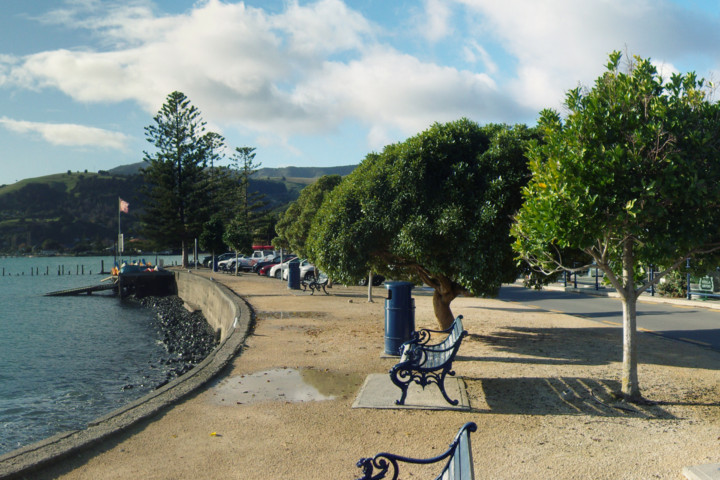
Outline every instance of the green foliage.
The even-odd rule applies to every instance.
[[[232,158],[236,175],[236,186],[235,190],[236,202],[235,208],[238,221],[246,223],[246,229],[254,236],[257,234],[260,238],[264,237],[263,232],[263,218],[265,203],[263,199],[264,195],[260,194],[256,191],[251,190],[251,184],[250,180],[261,164],[255,162],[256,153],[255,148],[249,147],[237,147]]]
[[[661,296],[677,298],[683,298],[687,296],[686,283],[686,277],[677,271],[673,271],[665,277],[665,281],[658,284],[657,287],[657,291]]]
[[[491,295],[496,293],[502,281],[514,280],[517,270],[513,260],[509,231],[512,216],[521,204],[520,190],[528,178],[524,149],[533,132],[523,126],[490,125],[481,127],[466,118],[445,124],[434,124],[430,129],[401,143],[387,146],[380,154],[372,153],[326,197],[308,236],[307,248],[322,270],[338,280],[354,283],[372,270],[394,279],[419,277],[430,285],[456,294],[464,291],[477,295]]]
[[[210,218],[211,210],[212,186],[207,168],[209,160],[216,158],[216,150],[222,147],[221,137],[214,133],[205,133],[205,124],[199,112],[181,92],[174,91],[170,94],[154,119],[155,123],[145,128],[147,140],[156,148],[152,153],[145,152],[144,159],[147,165],[143,172],[145,183],[144,190],[148,198],[143,219],[143,231],[147,239],[159,246],[175,246],[181,242],[183,249],[183,264],[186,264],[187,246],[201,233],[204,223]]]
[[[314,183],[302,190],[297,200],[291,204],[278,221],[276,226],[277,238],[273,240],[273,244],[280,248],[288,249],[303,257],[307,257],[314,261],[312,255],[305,247],[312,223],[326,196],[330,192],[340,183],[342,178],[338,175],[328,175],[320,178]]]
[[[93,240],[93,244],[101,250],[112,245],[117,236],[118,195],[132,203],[130,214],[123,214],[123,229],[130,237],[136,234],[137,210],[134,206],[143,202],[137,188],[141,181],[139,177],[114,177],[89,173],[84,175],[74,174],[69,176],[64,173],[25,180],[0,189],[0,251],[14,253],[20,242],[26,242],[38,250],[46,239],[69,248],[79,241]]]
[[[622,298],[624,315],[622,393],[633,401],[640,398],[637,369],[636,299],[649,285],[643,265],[656,264],[666,268],[655,276],[660,279],[685,262],[685,258],[714,256],[720,247],[720,164],[718,145],[720,130],[720,106],[707,100],[703,82],[692,73],[674,76],[665,84],[650,60],[635,58],[627,74],[619,71],[620,53],[612,53],[605,74],[597,79],[592,90],[573,89],[567,95],[565,103],[569,113],[565,121],[555,111],[543,110],[539,123],[544,143],[532,143],[528,155],[533,177],[523,192],[525,201],[513,227],[516,251],[533,266],[545,272],[570,268],[561,252],[579,250],[592,258]]]
[[[226,226],[222,237],[223,241],[235,251],[244,254],[248,254],[252,253],[252,249],[253,233],[242,219],[235,219],[230,222]]]
[[[223,217],[219,214],[214,214],[204,225],[199,238],[199,243],[201,248],[207,251],[219,253],[226,250],[225,243],[223,239],[224,231],[224,222]]]
[[[636,265],[651,264],[674,265],[685,256],[691,256],[713,247],[719,241],[720,165],[717,148],[720,119],[718,105],[705,100],[702,82],[694,74],[674,75],[666,85],[649,60],[637,59],[630,73],[618,71],[620,55],[616,52],[611,57],[607,72],[597,80],[593,89],[585,93],[578,87],[567,94],[566,105],[570,113],[564,123],[556,112],[544,110],[538,125],[545,141],[533,143],[528,154],[533,177],[524,191],[525,202],[513,229],[516,251],[536,265],[550,271],[567,264],[556,253],[565,248],[581,250],[619,277],[621,273],[623,245],[630,241]]]

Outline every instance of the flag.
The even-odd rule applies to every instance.
[[[129,203],[125,201],[120,198],[119,201],[119,208],[120,212],[127,213],[129,212]]]

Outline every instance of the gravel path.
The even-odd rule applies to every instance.
[[[382,357],[384,329],[384,288],[376,288],[376,303],[368,303],[365,288],[334,286],[330,296],[291,292],[279,281],[251,275],[214,277],[247,298],[257,313],[257,325],[243,352],[217,382],[153,420],[140,425],[112,442],[76,457],[44,473],[39,478],[86,479],[351,479],[361,475],[355,461],[382,451],[417,457],[430,457],[442,452],[463,423],[474,420],[479,426],[472,438],[476,477],[495,479],[682,479],[682,466],[720,462],[720,353],[642,333],[640,357],[640,386],[650,405],[636,406],[618,402],[611,394],[619,385],[622,334],[618,327],[489,299],[461,298],[452,303],[454,314],[463,314],[470,335],[462,345],[454,370],[465,382],[473,412],[351,409],[360,385],[368,374],[386,372],[394,360]],[[417,327],[435,327],[430,296],[415,294]],[[437,469],[410,472],[413,478],[434,478]],[[282,385],[272,384],[283,371],[287,378]],[[310,394],[297,392],[311,385]]]

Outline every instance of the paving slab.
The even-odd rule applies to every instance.
[[[406,399],[405,405],[398,405],[394,402],[401,397],[401,390],[393,384],[388,374],[375,373],[368,375],[351,408],[394,409],[459,410],[466,411],[471,409],[464,382],[460,377],[446,377],[445,382],[445,388],[450,398],[460,400],[457,406],[450,405],[444,398],[437,385],[431,384],[424,389],[415,383],[410,385]]]
[[[683,468],[682,472],[688,480],[720,480],[720,464],[705,464],[703,465],[697,465]]]

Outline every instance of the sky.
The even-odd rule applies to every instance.
[[[481,124],[500,123],[534,125],[542,108],[553,108],[562,113],[565,93],[576,86],[590,86],[603,72],[613,50],[651,59],[665,76],[692,71],[711,81],[720,77],[720,5],[717,1],[683,0],[244,0],[0,0],[0,185],[70,170],[95,172],[142,161],[144,151],[153,151],[144,133],[171,91],[182,91],[200,112],[209,129],[225,137],[228,158],[236,147],[256,147],[256,159],[263,167],[348,165],[360,163],[366,155],[421,132],[434,124],[466,117]]]

